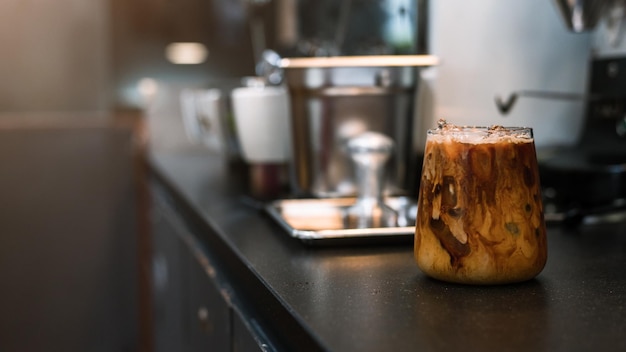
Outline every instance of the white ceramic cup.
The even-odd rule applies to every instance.
[[[226,118],[225,105],[223,95],[219,89],[183,89],[180,95],[181,109],[185,130],[188,137],[193,143],[202,144],[209,150],[220,155],[226,154],[228,150],[228,135],[224,125]]]
[[[232,110],[236,126],[236,130],[244,160],[250,163],[283,163],[289,160],[291,147],[290,137],[289,100],[287,91],[284,87],[272,86],[262,86],[260,87],[242,87],[234,89],[231,94]]]

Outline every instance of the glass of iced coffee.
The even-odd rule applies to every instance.
[[[456,126],[441,121],[436,129],[429,130],[427,136],[419,195],[414,248],[417,264],[426,275],[444,281],[469,284],[504,284],[528,280],[541,273],[547,258],[547,244],[536,154],[532,130],[528,128],[482,127],[466,127]]]

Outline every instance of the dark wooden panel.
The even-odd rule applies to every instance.
[[[185,306],[188,302],[189,292],[189,274],[188,269],[189,255],[177,233],[176,229],[164,215],[161,209],[155,208],[152,213],[153,239],[153,275],[154,309],[154,344],[156,352],[184,351],[185,341],[184,330],[186,326],[185,321]]]
[[[0,128],[0,279],[2,285],[0,299],[0,351],[138,351],[139,308],[137,255],[138,251],[134,170],[135,147],[132,129],[97,126],[55,124],[44,127],[28,126],[21,125],[16,128]]]

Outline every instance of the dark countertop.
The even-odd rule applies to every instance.
[[[259,336],[265,335],[270,348],[283,349],[349,351],[456,351],[529,351],[626,350],[626,223],[583,226],[575,231],[552,226],[548,228],[549,255],[545,270],[535,279],[521,284],[487,287],[464,286],[434,281],[421,273],[414,262],[412,245],[359,246],[322,248],[309,247],[291,238],[266,214],[246,201],[236,173],[228,171],[219,158],[204,155],[155,155],[149,160],[157,182],[187,221],[217,273],[215,276],[228,300],[248,318],[251,325],[259,327]]]

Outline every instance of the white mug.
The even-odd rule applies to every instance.
[[[185,130],[189,139],[194,143],[202,144],[209,150],[221,155],[227,154],[228,143],[227,139],[228,135],[224,125],[226,115],[223,96],[219,89],[183,89],[180,94],[180,98],[182,114]]]
[[[259,87],[242,87],[234,89],[231,94],[232,109],[238,138],[244,160],[250,163],[282,163],[287,162],[290,156],[291,145],[290,138],[290,113],[288,93],[284,87],[276,86],[261,86]]]

